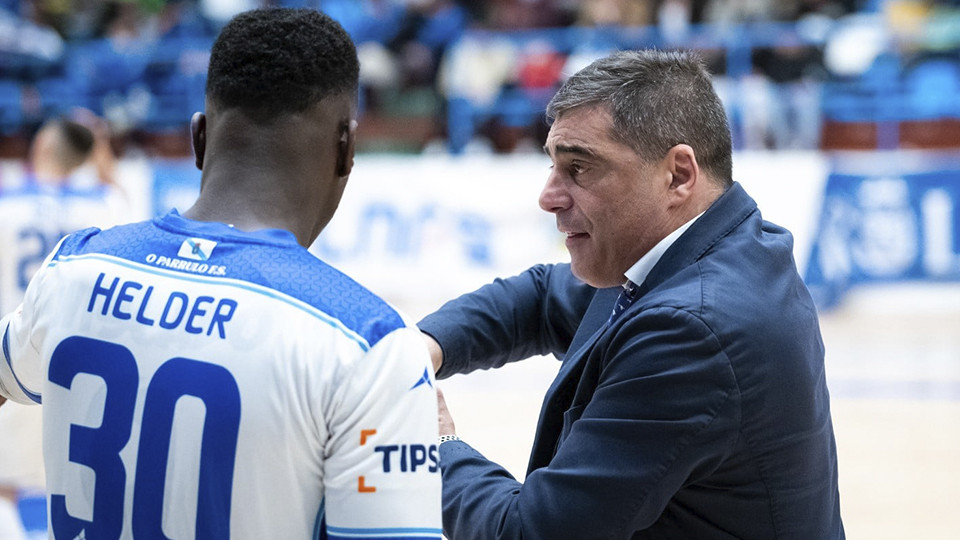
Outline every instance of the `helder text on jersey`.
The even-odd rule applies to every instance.
[[[154,285],[147,286],[132,280],[122,280],[118,277],[107,278],[105,273],[100,273],[93,287],[87,310],[92,313],[98,306],[101,315],[114,317],[121,320],[130,320],[148,326],[156,325],[165,329],[175,329],[180,328],[188,333],[212,335],[216,329],[216,335],[221,339],[225,339],[225,326],[232,318],[238,306],[237,300],[226,298],[216,298],[204,295],[193,297],[184,292],[173,291],[154,298]]]

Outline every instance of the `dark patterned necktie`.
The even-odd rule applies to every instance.
[[[610,323],[613,323],[632,303],[636,299],[637,285],[629,280],[623,285],[623,290],[618,297],[610,317]]]

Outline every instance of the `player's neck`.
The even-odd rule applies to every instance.
[[[322,212],[333,212],[337,206],[323,199],[340,196],[336,191],[338,180],[333,178],[337,132],[321,110],[308,114],[286,116],[282,119],[266,124],[252,120],[241,111],[231,109],[211,114],[207,119],[202,147],[202,180],[200,197],[195,205],[183,215],[189,219],[227,223],[241,230],[276,228],[291,231],[301,245],[307,246],[316,236],[318,223],[326,223]]]
[[[304,222],[302,209],[306,201],[303,192],[289,182],[279,187],[280,180],[265,175],[254,179],[247,175],[227,175],[227,179],[212,177],[205,173],[201,193],[194,205],[182,215],[191,220],[224,223],[243,231],[250,231],[266,229],[282,229],[293,233],[301,245],[307,246],[312,238],[312,225]]]

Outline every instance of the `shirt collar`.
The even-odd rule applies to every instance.
[[[176,209],[172,209],[165,215],[159,218],[159,222],[169,229],[185,234],[224,239],[280,245],[299,245],[295,236],[292,232],[281,229],[263,229],[252,231],[244,231],[236,228],[232,225],[216,222],[195,221],[181,216]]]
[[[638,286],[642,284],[653,268],[667,250],[703,213],[701,213],[682,225],[664,238],[645,254],[632,266],[625,273],[626,278]]]

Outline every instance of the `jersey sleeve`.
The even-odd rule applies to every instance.
[[[366,538],[441,539],[441,512],[436,389],[429,356],[420,333],[411,325],[393,331],[381,339],[360,358],[337,389],[327,422],[330,435],[324,461],[324,514],[327,538]]]
[[[51,266],[63,240],[45,260],[28,285],[23,302],[17,309],[3,317],[0,323],[0,394],[13,401],[24,404],[41,404],[41,388],[43,377],[40,354],[34,344],[36,339],[35,329],[43,284],[46,280]]]

